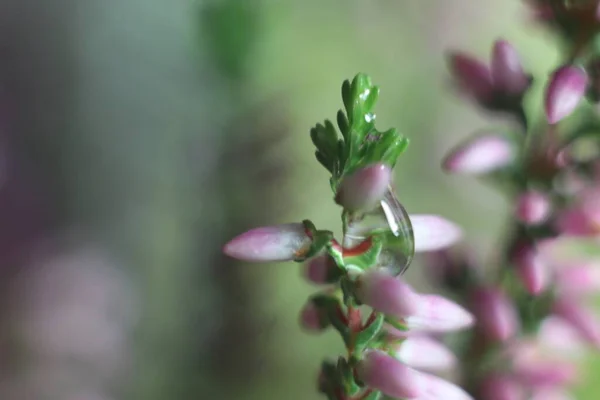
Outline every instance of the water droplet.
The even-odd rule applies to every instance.
[[[403,274],[408,268],[414,256],[414,236],[412,226],[408,214],[391,189],[388,189],[379,206],[374,210],[359,216],[353,216],[349,223],[343,241],[344,248],[354,247],[371,235],[378,233],[384,234],[386,238],[386,243],[380,255],[378,262],[378,267],[387,269],[396,276]]]

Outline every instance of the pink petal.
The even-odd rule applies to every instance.
[[[553,308],[554,313],[572,325],[575,330],[588,342],[597,347],[600,347],[600,322],[597,318],[594,312],[573,300],[566,298],[557,300]]]
[[[421,369],[432,370],[442,370],[451,368],[455,366],[457,362],[457,358],[451,350],[436,340],[423,336],[412,336],[405,340],[399,347],[396,353],[398,359],[412,367]]]
[[[421,400],[473,400],[473,398],[460,387],[450,382],[436,376],[419,372],[418,380],[419,390],[419,395],[414,399]]]
[[[516,95],[520,94],[526,90],[529,84],[529,80],[523,70],[518,54],[512,45],[506,41],[502,40],[495,41],[493,48],[491,66],[491,72],[495,88],[504,93]]]
[[[548,217],[551,211],[551,204],[548,196],[543,193],[536,191],[530,191],[520,195],[517,202],[516,213],[518,219],[522,222],[529,225],[537,225],[543,223]]]
[[[309,332],[320,332],[324,330],[328,325],[320,311],[315,305],[312,301],[308,301],[300,312],[300,324],[302,328]]]
[[[380,351],[369,351],[356,367],[356,371],[358,378],[370,387],[379,390],[385,394],[392,397],[413,399],[417,397],[420,392],[417,380],[419,376],[418,372],[408,367],[399,361]]]
[[[523,389],[517,381],[511,377],[504,375],[495,374],[487,377],[484,379],[480,389],[480,398],[484,400],[526,400]]]
[[[533,295],[539,295],[548,286],[549,280],[549,270],[544,259],[534,248],[527,244],[524,244],[517,248],[513,258],[516,268],[517,275],[518,275],[526,290]]]
[[[456,52],[449,55],[449,67],[460,88],[472,96],[478,101],[486,103],[491,100],[494,94],[493,84],[490,69],[482,62],[464,53]]]
[[[460,144],[449,153],[443,161],[442,168],[449,172],[476,175],[489,173],[511,165],[514,161],[517,155],[515,146],[509,139],[502,135],[494,133],[487,133],[475,136]]]
[[[448,247],[459,241],[462,237],[462,230],[454,223],[442,217],[434,215],[409,215],[413,229],[415,245],[415,251],[420,252],[433,251]]]
[[[352,175],[344,178],[336,196],[336,201],[346,209],[351,211],[362,210],[370,210],[376,207],[384,196],[391,182],[392,172],[391,168],[384,164],[378,163],[366,167],[353,173]]]
[[[578,358],[584,354],[584,348],[581,336],[578,333],[568,322],[561,318],[556,316],[550,316],[545,319],[540,326],[537,337],[541,345],[545,348],[549,349],[549,351],[556,352],[563,356]]]
[[[338,268],[333,260],[330,256],[326,255],[321,255],[311,259],[305,264],[303,270],[305,278],[310,282],[317,284],[324,284],[328,283],[328,279],[334,271]]]
[[[545,105],[546,115],[549,123],[554,124],[568,116],[575,110],[581,100],[584,98],[588,82],[588,77],[586,73],[582,68],[572,65],[568,65],[560,68],[553,73],[548,84],[545,95]]]
[[[440,332],[459,330],[467,328],[473,325],[475,320],[472,314],[457,304],[438,295],[419,295],[418,310],[406,319],[407,324],[411,330],[419,331]]]
[[[234,238],[224,246],[223,252],[227,255],[231,257],[246,261],[256,262],[283,261],[293,260],[301,253],[309,248],[311,240],[305,232],[304,226],[298,223],[256,228],[246,232]]]
[[[383,270],[377,269],[372,269],[358,277],[356,294],[360,301],[385,314],[398,318],[402,318],[415,313],[418,307],[419,297],[404,281],[399,278],[393,276]]]
[[[595,263],[579,263],[559,269],[556,273],[556,282],[560,293],[578,296],[595,293],[600,291],[600,266]]]
[[[477,324],[484,335],[492,340],[505,341],[512,337],[517,332],[519,325],[519,320],[516,310],[506,295],[498,289],[489,287],[476,289],[471,296],[471,308],[477,320]]]

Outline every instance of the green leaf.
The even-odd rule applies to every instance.
[[[367,400],[378,400],[382,399],[383,395],[380,391],[374,391],[362,399]]]
[[[405,321],[394,318],[393,317],[385,316],[384,321],[388,324],[390,325],[394,328],[400,331],[409,331],[408,326],[407,326]]]
[[[378,313],[374,321],[357,334],[355,334],[354,341],[355,348],[355,352],[359,354],[369,347],[372,341],[378,336],[382,329],[384,323],[385,317],[382,313]]]
[[[346,116],[342,110],[339,110],[336,117],[338,127],[345,141],[347,138],[350,128],[349,122]]]
[[[313,257],[317,255],[323,251],[333,239],[333,234],[331,231],[321,230],[317,230],[313,223],[309,220],[304,220],[303,223],[305,228],[310,234],[312,238],[312,242],[310,247],[307,252],[300,257],[297,258],[293,261],[300,262]]]
[[[347,360],[342,357],[341,356],[338,360],[337,368],[339,380],[343,386],[346,395],[353,396],[357,394],[361,391],[361,386],[358,385],[355,380],[352,368],[347,361]]]

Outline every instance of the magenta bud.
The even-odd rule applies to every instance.
[[[456,52],[449,55],[449,67],[451,72],[461,89],[468,94],[472,96],[479,102],[484,103],[491,101],[494,95],[494,90],[491,72],[487,65],[465,53]]]
[[[447,347],[442,344],[438,341],[425,336],[410,336],[397,347],[395,357],[411,367],[428,370],[446,370],[454,367],[457,363],[457,359],[453,352]]]
[[[474,324],[475,320],[473,315],[462,307],[457,304],[438,295],[419,295],[419,298],[417,311],[405,319],[408,326],[411,330],[424,332],[443,332],[461,330],[470,327]]]
[[[224,254],[240,260],[254,262],[285,261],[293,260],[301,256],[309,250],[312,241],[306,232],[303,224],[298,223],[256,228],[246,232],[236,237],[226,244],[223,249]]]
[[[300,313],[300,326],[304,329],[309,332],[321,332],[329,326],[326,316],[313,302],[309,300],[302,309]]]
[[[339,269],[332,258],[328,255],[324,254],[313,258],[306,263],[303,268],[304,276],[308,281],[317,284],[326,284],[331,282]]]
[[[505,136],[497,133],[483,133],[475,136],[460,144],[449,153],[443,161],[442,168],[448,172],[475,175],[486,174],[501,169],[510,165],[514,162],[517,154],[516,148],[512,142]]]
[[[563,298],[556,301],[553,307],[553,312],[566,321],[574,328],[585,341],[596,347],[600,347],[600,322],[592,311],[574,300],[567,298]]]
[[[482,287],[474,290],[471,296],[471,309],[474,314],[481,332],[489,339],[499,341],[506,341],[515,335],[519,327],[519,321],[517,313],[513,305],[508,298],[500,289],[490,287],[486,288]]]
[[[545,93],[545,109],[548,122],[554,124],[558,122],[571,114],[576,108],[585,95],[588,82],[588,77],[586,72],[582,68],[572,65],[567,65],[556,70],[551,77]]]
[[[493,374],[483,379],[479,391],[480,398],[486,400],[526,400],[524,391],[520,384],[516,380],[509,376],[500,374]]]
[[[538,251],[525,243],[516,248],[513,258],[517,274],[526,290],[533,295],[538,295],[544,290],[545,290],[549,282],[549,272],[548,267]]]
[[[454,223],[442,217],[435,215],[409,215],[413,229],[415,248],[415,252],[423,252],[439,250],[451,246],[457,242],[462,238],[462,230]]]
[[[497,40],[493,46],[491,62],[491,74],[495,88],[500,92],[512,95],[517,95],[521,94],[528,88],[530,80],[528,76],[524,73],[519,57],[515,49],[509,42],[502,40]]]
[[[416,312],[418,306],[419,296],[401,279],[393,276],[383,270],[377,269],[372,269],[359,277],[356,284],[356,295],[361,302],[385,314],[398,318],[403,318]]]
[[[336,196],[336,202],[346,209],[351,211],[364,210],[370,210],[376,207],[384,196],[391,182],[392,175],[392,171],[390,167],[384,164],[378,163],[366,167],[355,172],[349,176],[345,177],[341,183]]]
[[[551,204],[550,200],[546,194],[536,191],[530,191],[520,195],[517,201],[516,215],[519,220],[525,224],[530,225],[538,225],[546,221],[551,211]]]
[[[419,376],[418,372],[410,368],[401,362],[381,351],[374,350],[368,352],[361,361],[359,361],[356,367],[356,372],[359,379],[366,385],[380,391],[386,395],[397,398],[406,398],[410,399],[417,398],[420,394],[420,389],[418,380]]]

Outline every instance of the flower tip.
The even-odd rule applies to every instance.
[[[336,195],[336,202],[345,208],[352,211],[361,210],[369,210],[375,207],[379,201],[383,198],[391,182],[392,174],[392,170],[389,166],[382,163],[376,163],[363,168],[344,178],[340,186]]]
[[[501,92],[513,95],[517,95],[523,93],[529,85],[530,81],[529,77],[525,74],[522,68],[520,59],[516,50],[507,40],[499,39],[494,44],[492,52],[491,71],[495,88]]]
[[[303,224],[296,223],[273,226],[256,228],[246,232],[236,237],[224,245],[222,250],[225,255],[244,261],[253,262],[286,261],[295,259],[299,254],[310,246],[311,240],[306,233]]]
[[[492,133],[478,135],[467,140],[451,151],[444,159],[442,163],[442,167],[446,172],[474,175],[486,174],[510,165],[516,156],[516,152],[514,146],[505,136]]]
[[[356,295],[362,302],[381,312],[398,318],[402,318],[412,314],[418,309],[418,295],[402,280],[382,270],[373,269],[360,276],[357,282],[357,286]]]
[[[584,69],[573,65],[567,65],[556,70],[552,75],[546,89],[545,100],[545,110],[547,119],[550,124],[555,124],[570,115],[576,108],[585,95],[588,83],[588,76]]]
[[[356,371],[359,379],[370,387],[380,391],[388,396],[399,398],[416,398],[421,394],[419,378],[419,373],[392,357],[378,350],[373,350],[368,352],[362,360],[357,363]]]
[[[456,224],[440,216],[434,215],[420,215],[409,215],[413,229],[415,245],[415,251],[420,252],[433,251],[443,249],[453,245],[462,239],[463,233],[462,229]]]

